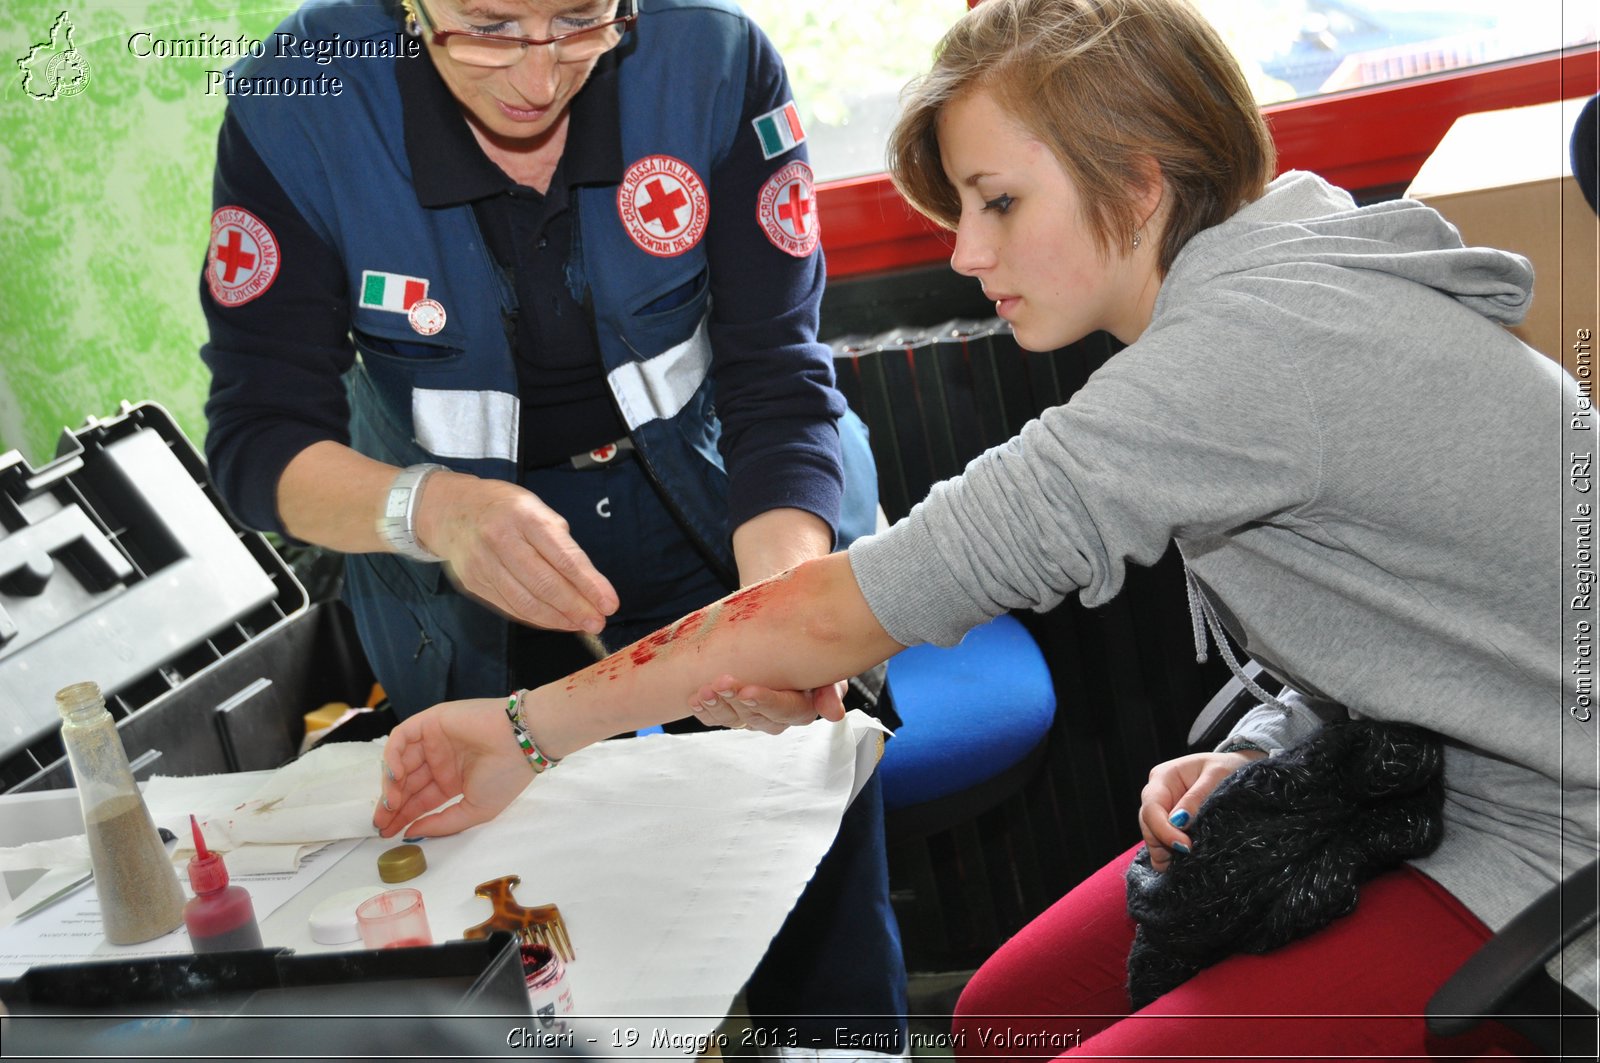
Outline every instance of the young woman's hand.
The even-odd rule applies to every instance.
[[[381,836],[392,836],[410,824],[410,834],[434,836],[451,834],[493,818],[516,798],[534,776],[506,717],[504,697],[441,703],[405,720],[392,731],[384,748],[384,793],[372,819]],[[424,815],[458,795],[462,800],[435,814]]]
[[[848,684],[843,681],[807,691],[777,690],[742,683],[732,675],[724,675],[711,684],[701,687],[689,703],[690,712],[705,725],[747,729],[776,734],[790,727],[808,724],[820,717],[834,721],[842,720],[845,713],[842,698]]]
[[[1149,780],[1141,792],[1140,828],[1150,853],[1152,866],[1156,871],[1165,871],[1175,855],[1186,855],[1192,842],[1185,828],[1192,824],[1203,802],[1223,779],[1248,763],[1265,755],[1257,750],[1225,753],[1206,752],[1188,755],[1158,764],[1150,771]]]

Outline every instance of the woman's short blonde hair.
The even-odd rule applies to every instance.
[[[932,70],[906,87],[902,114],[888,141],[888,169],[898,189],[916,209],[952,230],[960,215],[959,198],[943,171],[937,135],[938,116],[945,106],[969,91],[985,90],[1023,129],[1050,148],[1077,186],[1087,221],[1104,255],[1128,242],[1142,223],[1135,200],[1149,180],[1148,159],[1154,159],[1164,180],[1168,219],[1158,252],[1163,276],[1191,236],[1220,222],[1262,194],[1277,165],[1272,141],[1241,70],[1213,28],[1183,0],[983,0],[944,36]]]

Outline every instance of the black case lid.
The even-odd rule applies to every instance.
[[[100,684],[115,715],[126,716],[175,688],[240,645],[308,606],[305,591],[266,540],[231,521],[209,481],[203,459],[162,406],[124,403],[117,416],[63,432],[55,459],[35,471],[16,450],[0,456],[0,760],[54,735],[59,725],[54,691],[75,681],[92,680]]]

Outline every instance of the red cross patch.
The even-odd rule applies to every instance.
[[[762,185],[758,198],[757,217],[763,231],[773,245],[793,256],[803,258],[814,252],[819,243],[820,225],[816,209],[812,170],[805,162],[793,161],[782,167]]]
[[[617,200],[619,215],[629,235],[642,250],[657,257],[672,257],[693,248],[704,235],[709,215],[709,202],[704,183],[691,167],[670,155],[651,155],[639,160],[628,168],[618,189]]]
[[[618,452],[618,448],[613,444],[606,444],[591,451],[589,456],[594,462],[602,464],[607,463],[615,457]]]
[[[210,293],[217,303],[230,307],[242,305],[260,296],[271,286],[280,266],[280,255],[275,236],[261,220],[241,207],[228,206],[217,209],[213,214],[205,277]]]

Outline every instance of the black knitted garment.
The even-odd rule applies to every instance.
[[[1222,781],[1201,807],[1189,832],[1193,852],[1175,855],[1164,874],[1152,870],[1147,847],[1141,847],[1126,876],[1129,914],[1138,924],[1128,963],[1128,989],[1136,1010],[1232,953],[1263,953],[1319,929],[1356,908],[1358,885],[1405,860],[1433,852],[1442,835],[1442,743],[1434,733],[1412,726],[1363,720],[1333,722],[1290,751],[1252,762]]]

